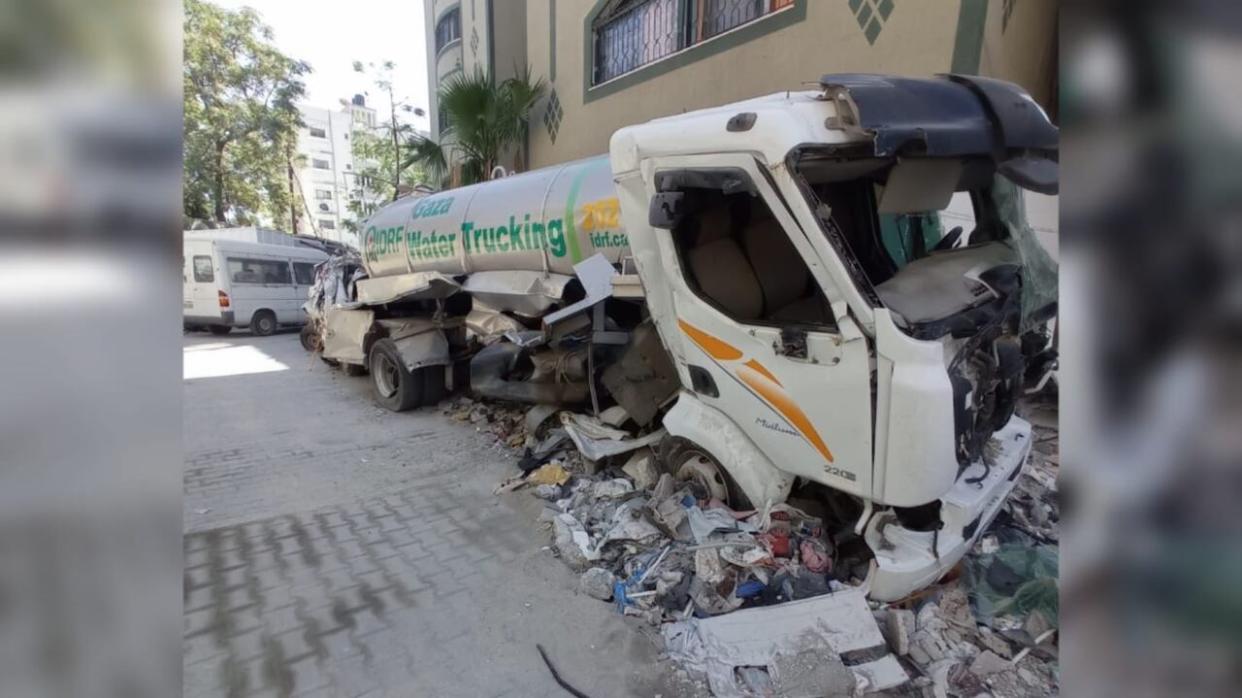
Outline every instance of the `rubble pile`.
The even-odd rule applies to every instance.
[[[520,473],[500,484],[497,493],[524,488],[546,502],[540,518],[552,535],[551,552],[580,575],[578,591],[661,629],[670,656],[705,676],[714,695],[778,695],[801,674],[786,666],[800,656],[819,656],[824,667],[849,655],[845,673],[822,670],[822,681],[850,683],[855,694],[895,690],[894,695],[959,696],[1018,696],[1057,693],[1057,578],[1056,431],[1040,428],[1030,461],[996,522],[947,580],[891,605],[865,601],[863,585],[869,562],[857,553],[862,541],[826,521],[813,501],[796,499],[761,510],[737,511],[711,496],[700,482],[674,480],[653,449],[664,433],[630,434],[623,412],[592,417],[541,406],[531,409],[458,398],[444,410],[520,452]],[[870,632],[880,652],[864,657],[842,649],[842,637],[773,635],[774,654],[753,667],[754,636],[801,604],[825,614],[816,628],[845,632],[864,649]],[[748,630],[710,624],[737,616]]]

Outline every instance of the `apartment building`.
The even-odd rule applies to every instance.
[[[439,141],[445,118],[439,108],[437,93],[441,85],[455,76],[479,69],[499,81],[511,76],[528,66],[526,46],[527,0],[423,0],[428,35],[426,43],[429,77],[431,137]],[[542,0],[530,2],[532,7],[542,5]]]
[[[1058,2],[1052,0],[681,0],[544,0],[526,4],[525,42],[527,63],[549,83],[549,95],[533,116],[529,147],[532,168],[606,152],[610,135],[619,127],[663,116],[781,91],[803,89],[827,72],[884,72],[918,76],[949,72],[977,73],[1017,81],[1055,116]],[[509,23],[496,23],[495,37],[520,30]]]
[[[298,229],[295,233],[312,235],[358,247],[356,235],[348,230],[347,222],[353,218],[348,205],[358,188],[367,185],[357,179],[350,141],[352,134],[359,129],[373,129],[377,127],[375,110],[367,106],[363,95],[355,95],[350,101],[343,100],[338,109],[328,109],[306,105],[299,106],[304,124],[300,132],[298,143],[299,167],[295,174],[295,182],[305,201],[305,206],[298,213]]]

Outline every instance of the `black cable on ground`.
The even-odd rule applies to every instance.
[[[563,680],[551,662],[542,645],[537,644],[536,647],[556,682],[565,690],[576,698],[589,698],[587,695],[579,691]]]

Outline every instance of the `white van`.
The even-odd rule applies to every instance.
[[[249,327],[254,334],[262,336],[270,335],[280,326],[301,326],[307,319],[303,306],[314,280],[315,266],[327,258],[325,252],[305,246],[289,235],[289,244],[272,244],[242,241],[219,235],[216,231],[186,232],[184,239],[183,292],[183,324],[188,329],[206,328],[214,334],[227,334],[233,327]]]

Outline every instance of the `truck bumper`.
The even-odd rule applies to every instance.
[[[971,484],[967,482],[984,474],[986,467],[982,462],[973,463],[965,470],[942,500],[941,517],[944,525],[937,535],[929,531],[916,531],[902,526],[893,512],[883,512],[873,517],[864,532],[865,540],[875,556],[869,582],[869,597],[879,601],[895,601],[935,581],[955,566],[993,521],[1013,487],[1030,452],[1032,429],[1029,423],[1015,416],[994,435],[988,449],[996,454],[993,465],[981,482]]]

